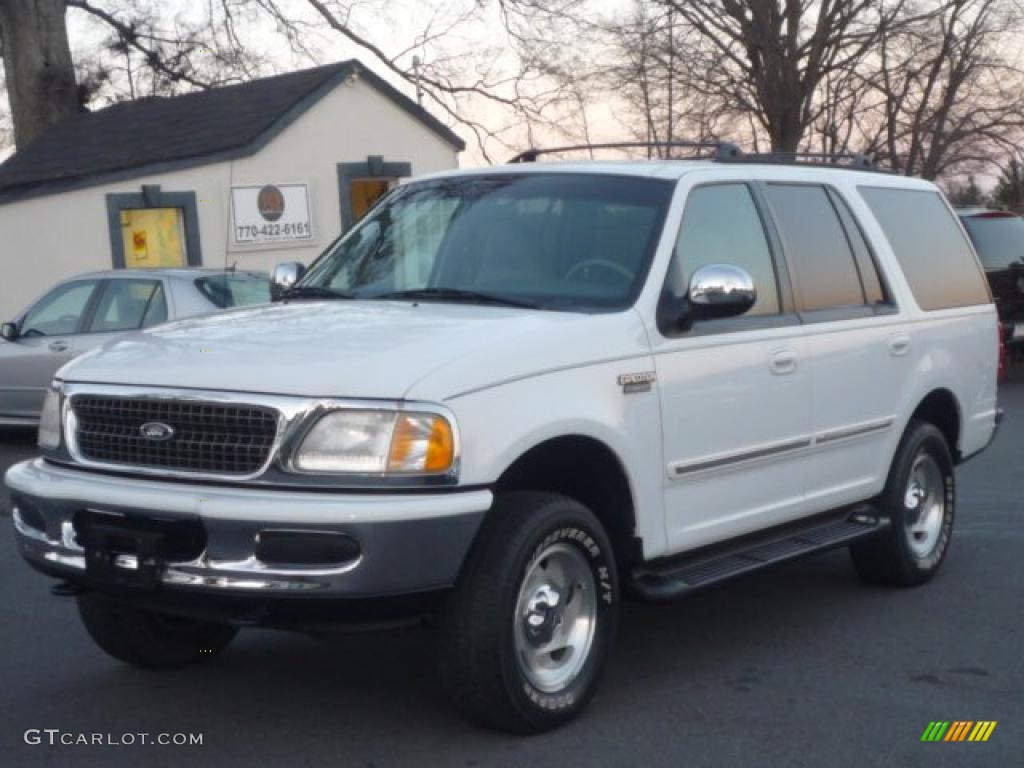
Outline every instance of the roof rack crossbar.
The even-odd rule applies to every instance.
[[[516,155],[509,160],[508,164],[530,163],[535,162],[541,155],[556,154],[572,151],[603,149],[617,149],[640,148],[648,149],[657,147],[668,148],[681,148],[701,150],[713,150],[712,157],[716,160],[724,160],[738,158],[743,154],[739,147],[730,142],[718,141],[678,141],[646,142],[635,141],[631,142],[618,142],[569,145],[544,148],[531,148]]]
[[[845,162],[852,168],[878,170],[871,157],[863,153],[830,153],[797,151],[799,152],[790,152],[742,153],[741,155],[722,159],[747,163],[787,163],[797,164],[803,161],[824,165],[839,165]]]

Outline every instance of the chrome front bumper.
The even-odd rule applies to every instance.
[[[65,468],[36,459],[13,466],[5,477],[13,502],[12,515],[20,551],[29,563],[48,574],[76,582],[88,583],[87,553],[75,530],[76,514],[95,513],[129,521],[152,519],[199,521],[206,536],[203,551],[192,558],[160,561],[157,579],[160,589],[217,593],[360,597],[403,594],[452,586],[492,498],[490,490],[392,494],[349,494],[195,485],[140,478],[127,478]],[[260,532],[270,530],[344,534],[359,543],[358,557],[328,567],[262,562],[257,555]],[[128,577],[142,566],[138,557],[128,553],[114,556],[111,566]]]

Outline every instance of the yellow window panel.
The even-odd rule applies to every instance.
[[[397,183],[397,179],[379,178],[373,179],[357,179],[352,181],[350,186],[351,198],[351,206],[353,221],[358,221],[377,201],[383,195]]]
[[[145,209],[125,209],[121,211],[122,233],[126,268],[144,268],[184,266],[187,262],[184,246],[183,227],[183,211],[179,208],[149,208]]]

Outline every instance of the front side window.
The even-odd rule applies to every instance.
[[[743,183],[697,186],[689,194],[668,277],[669,288],[677,297],[685,296],[690,278],[699,268],[713,264],[727,264],[743,268],[752,278],[757,292],[756,304],[743,316],[775,315],[780,312],[778,283],[770,249],[761,219],[748,187]]]
[[[642,286],[673,189],[672,183],[658,178],[546,173],[459,177],[411,184],[401,189],[344,237],[311,268],[298,288],[320,288],[357,299],[415,298],[461,301],[502,301],[549,309],[595,311],[628,307]]]
[[[141,328],[146,320],[149,325],[165,320],[167,313],[162,286],[159,281],[147,280],[118,279],[109,282],[98,305],[89,328],[90,332],[97,333],[135,330]]]
[[[863,306],[867,301],[851,247],[836,211],[825,188],[820,185],[767,184],[766,192],[780,232],[798,291],[800,306],[803,311],[812,311]]]
[[[83,314],[96,287],[96,281],[89,280],[69,283],[57,287],[37,302],[27,314],[21,326],[20,334],[24,336],[49,336],[68,335],[76,332]]]

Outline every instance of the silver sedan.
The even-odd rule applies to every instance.
[[[84,274],[63,281],[37,299],[17,317],[0,328],[0,426],[33,425],[38,421],[46,388],[59,368],[71,359],[116,337],[171,320],[270,300],[269,279],[264,273],[202,269],[156,269],[152,270],[114,270]]]

